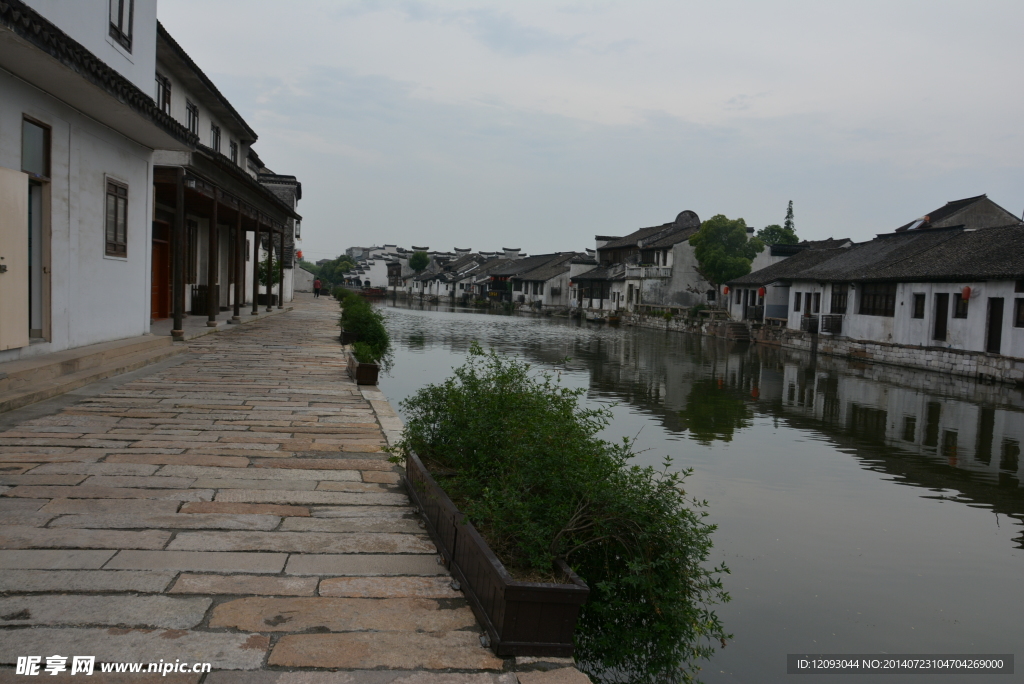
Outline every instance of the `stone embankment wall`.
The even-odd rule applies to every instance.
[[[907,346],[824,335],[813,335],[797,330],[773,326],[753,325],[749,327],[751,340],[760,344],[774,345],[801,351],[845,358],[851,360],[931,371],[967,377],[986,382],[1003,382],[1024,386],[1024,359],[967,351],[917,346]],[[625,323],[640,327],[722,337],[726,337],[726,322],[678,316],[666,321],[663,317],[632,314],[622,317]]]
[[[847,358],[852,361],[863,361],[901,367],[908,367],[973,378],[988,382],[1003,382],[1024,385],[1024,360],[1011,357],[968,351],[919,346],[901,345],[872,341],[858,340],[828,335],[813,335],[792,329],[763,326],[754,326],[751,337],[758,342],[796,349],[808,352]]]

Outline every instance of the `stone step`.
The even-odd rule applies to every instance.
[[[145,336],[114,346],[110,343],[46,355],[38,359],[12,362],[0,365],[0,384],[0,413],[16,409],[63,394],[96,381],[135,370],[187,351],[185,345],[173,345],[170,338]],[[74,352],[82,352],[80,356],[74,356]],[[100,350],[95,347],[107,347]]]

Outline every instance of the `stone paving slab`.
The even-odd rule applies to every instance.
[[[0,575],[0,592],[41,592],[48,591],[101,592],[122,591],[127,592],[158,593],[164,591],[175,577],[175,572],[88,570],[21,570],[5,569]]]
[[[295,517],[310,517],[310,512],[307,507],[269,504],[253,504],[218,502],[189,502],[182,505],[179,513],[198,514],[209,513],[267,515]]]
[[[0,529],[0,548],[11,549],[46,548],[157,549],[163,548],[172,535],[169,531],[157,530],[137,531],[82,529],[61,529],[12,526]]]
[[[390,598],[395,597],[454,599],[463,598],[461,593],[452,589],[452,579],[446,576],[438,577],[343,577],[323,579],[320,583],[319,592],[320,596],[330,596],[360,598]]]
[[[377,599],[355,598],[279,598],[251,597],[232,601],[216,606],[210,618],[210,628],[224,627],[248,631],[304,632],[312,630],[338,632],[370,630],[384,632],[442,632],[476,628],[476,619],[464,600],[457,606],[442,606],[437,600],[421,598],[395,598]]]
[[[404,494],[388,493],[366,493],[303,491],[288,492],[284,491],[267,491],[239,489],[218,491],[216,495],[216,501],[256,503],[307,504],[311,505],[322,504],[365,506],[370,505],[399,506],[409,506],[409,500]],[[15,487],[12,492],[20,488]]]
[[[293,517],[285,517],[280,527],[280,531],[311,532],[332,532],[339,533],[370,532],[416,534],[424,534],[424,529],[414,520],[404,518],[364,516],[364,517],[328,518]]]
[[[319,580],[315,577],[272,577],[252,575],[207,575],[183,573],[168,592],[175,594],[212,594],[286,596],[313,596],[316,592]]]
[[[426,535],[417,536],[406,534],[382,533],[268,532],[224,531],[208,532],[180,532],[168,546],[168,550],[197,551],[279,551],[284,552],[333,554],[348,553],[385,554],[437,554],[436,548]]]
[[[32,498],[79,498],[102,499],[159,499],[179,501],[211,501],[214,494],[213,490],[200,490],[150,489],[91,486],[62,487],[58,486],[18,486],[4,493],[4,496]]]
[[[172,629],[188,629],[197,625],[203,620],[206,611],[212,602],[210,598],[174,598],[156,595],[146,596],[100,596],[64,594],[0,598],[0,611],[5,626],[46,625],[105,625],[129,627],[158,627]]]
[[[191,551],[129,551],[120,552],[105,565],[107,569],[157,570],[171,569],[188,571],[217,572],[267,573],[274,574],[281,572],[287,559],[287,554],[273,553],[207,552]]]
[[[75,514],[114,514],[137,515],[143,516],[153,514],[173,514],[177,511],[180,504],[176,501],[161,501],[125,499],[53,499],[40,508],[38,512],[56,515]]]
[[[118,551],[112,550],[5,550],[0,550],[0,569],[99,569]]]
[[[286,635],[279,640],[270,655],[268,664],[275,666],[334,668],[359,668],[456,669],[501,670],[505,662],[480,646],[478,632],[461,631],[436,633],[383,632],[376,633],[358,632],[345,633]]]
[[[265,531],[275,529],[280,523],[280,517],[268,515],[190,514],[149,515],[110,514],[106,515],[69,515],[60,517],[51,524],[51,528],[81,528],[92,529],[113,528],[124,529],[155,528],[168,530],[177,529],[259,530]],[[0,539],[4,535],[0,530]]]
[[[166,466],[159,471],[159,475],[212,479],[244,478],[251,480],[260,480],[279,481],[283,480],[322,481],[330,480],[349,481],[360,481],[360,475],[355,468],[345,469],[276,469],[272,470],[264,469],[251,469],[239,470],[235,468],[187,466]]]
[[[436,557],[423,554],[394,555],[346,554],[292,554],[289,559],[284,573],[292,575],[349,576],[424,575],[448,575],[447,570],[436,561]]]

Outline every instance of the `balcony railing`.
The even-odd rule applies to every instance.
[[[817,316],[805,316],[800,319],[800,330],[808,333],[817,334],[819,329],[819,320]]]
[[[744,318],[751,321],[760,322],[764,320],[764,306],[760,305],[755,305],[751,306],[749,305],[745,307]]]
[[[627,278],[638,278],[642,279],[655,278],[670,278],[672,275],[672,268],[668,267],[642,266],[627,266],[625,270]]]
[[[839,336],[842,332],[843,315],[839,314],[821,315],[821,332]]]

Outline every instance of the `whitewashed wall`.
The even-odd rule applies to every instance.
[[[152,151],[136,144],[20,80],[0,72],[0,167],[21,169],[22,116],[28,115],[51,127],[50,237],[51,283],[51,337],[49,342],[33,343],[28,347],[0,352],[2,361],[148,333],[149,327],[151,255],[152,183]],[[105,257],[105,197],[107,176],[125,182],[129,188],[127,258]]]
[[[109,66],[119,72],[145,93],[152,95],[154,88],[157,21],[157,0],[135,0],[132,45],[130,52],[109,36],[110,16],[110,0],[24,0],[26,4],[38,12]]]

